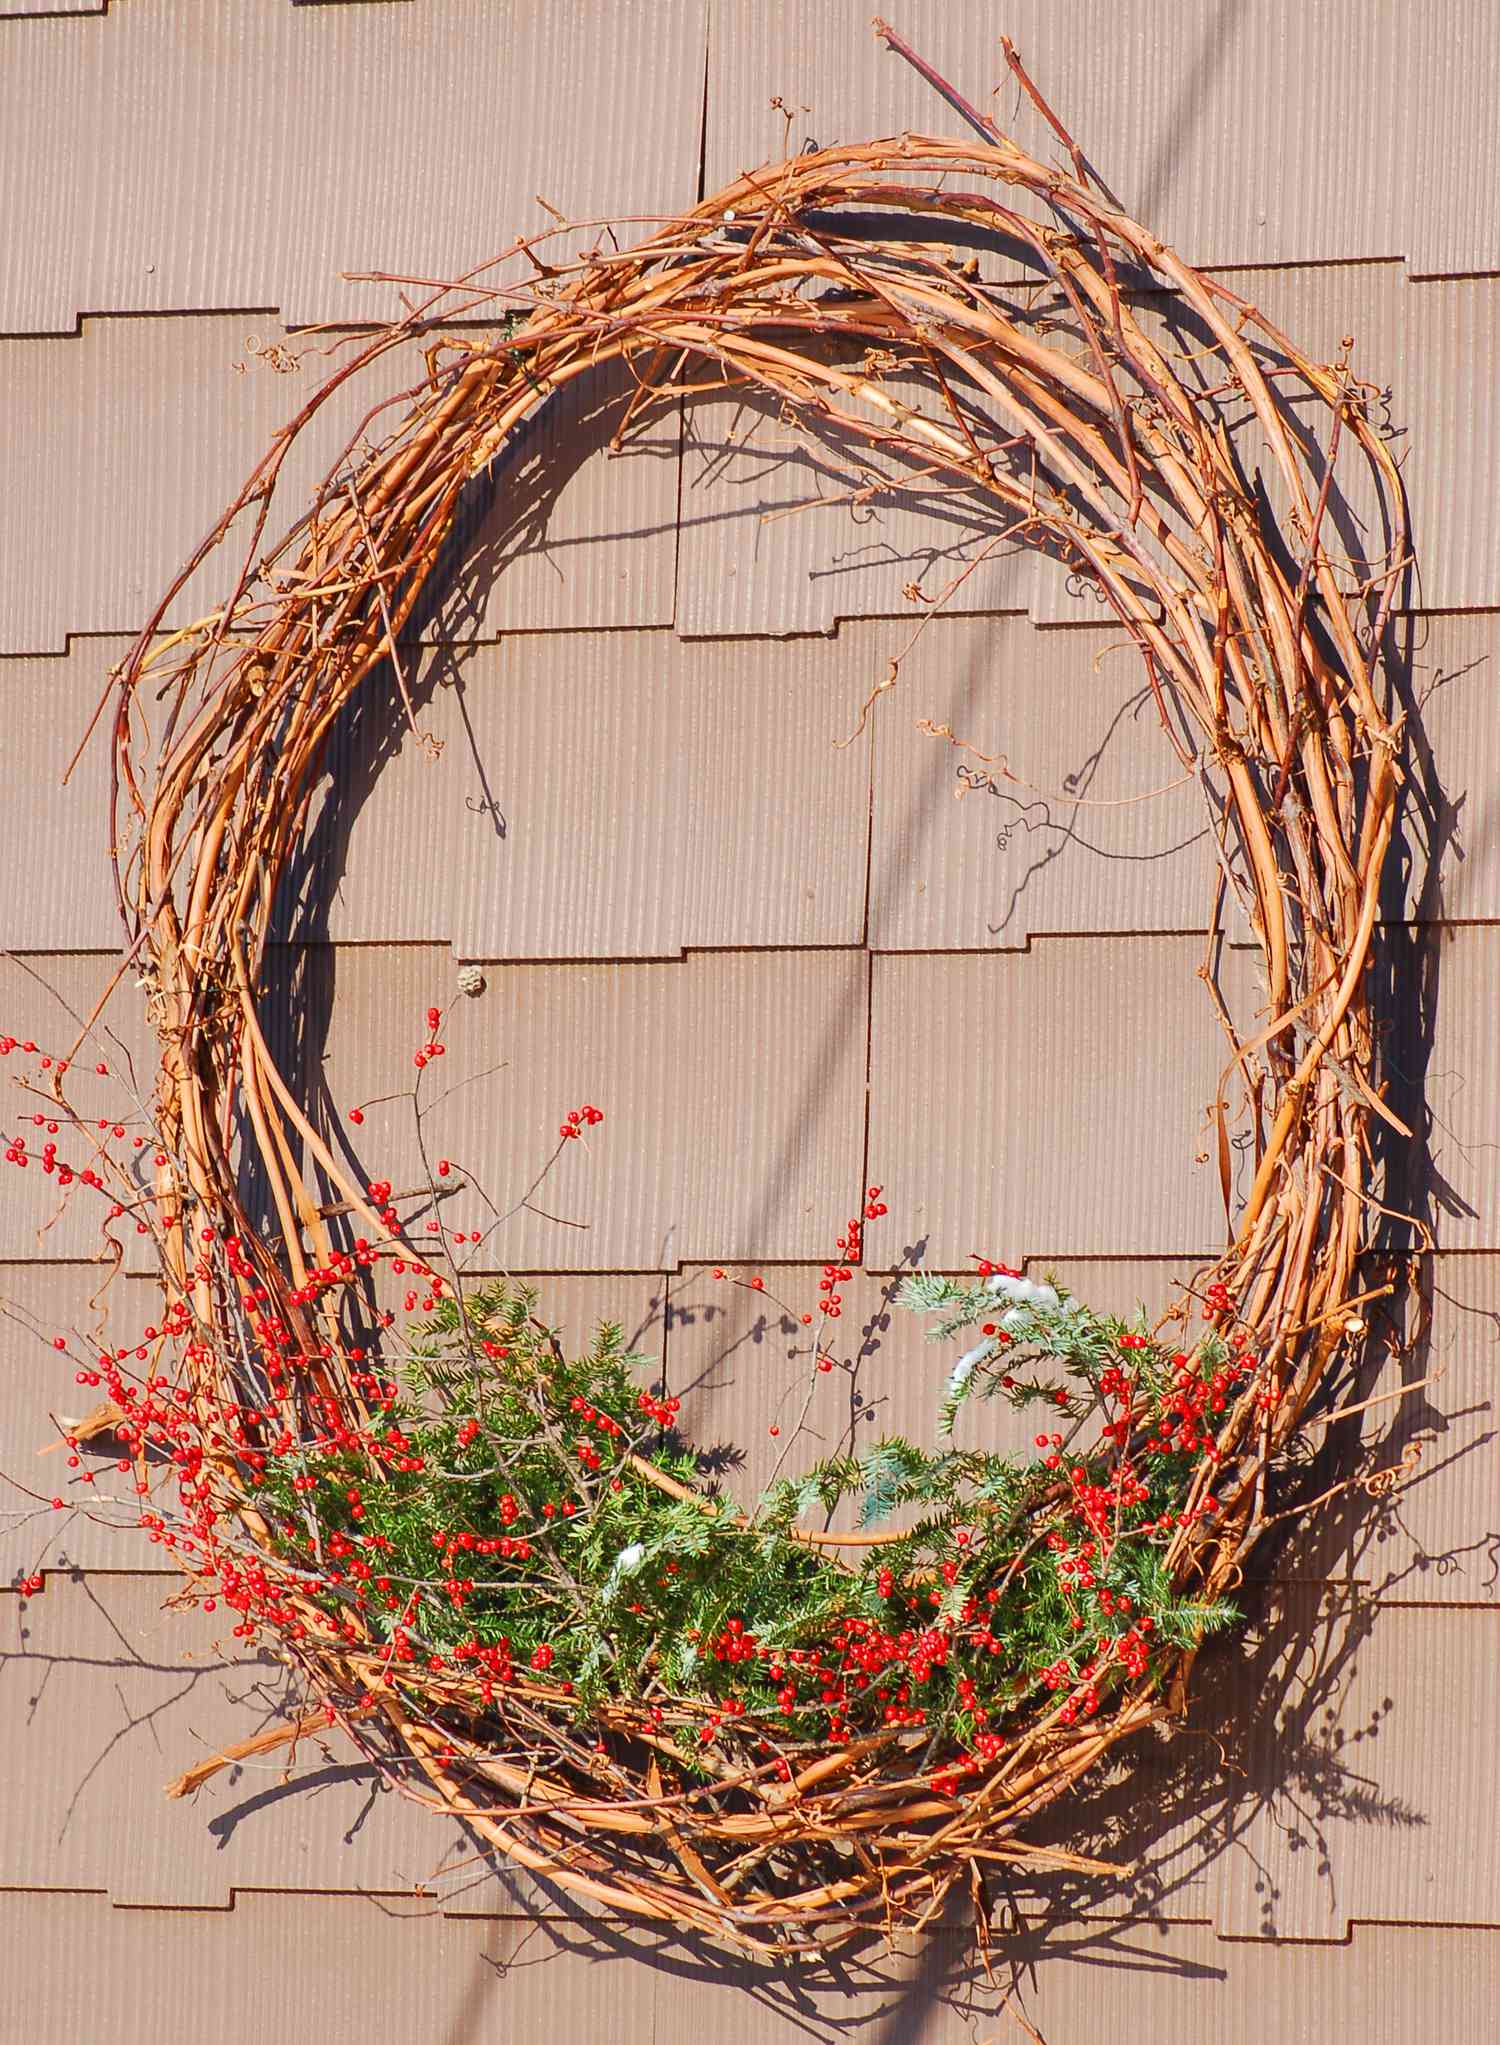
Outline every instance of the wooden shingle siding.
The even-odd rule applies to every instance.
[[[1500,1990],[1500,1880],[1491,1840],[1500,1716],[1500,202],[1490,164],[1500,16],[1467,0],[911,0],[894,24],[1004,125],[1043,153],[1053,146],[1009,84],[998,90],[1002,29],[1126,207],[1331,359],[1388,388],[1419,571],[1398,632],[1418,754],[1385,910],[1396,1108],[1426,1144],[1420,1202],[1437,1249],[1419,1261],[1431,1326],[1373,1388],[1428,1378],[1392,1420],[1380,1460],[1410,1473],[1392,1496],[1355,1491],[1258,1561],[1232,1647],[1205,1659],[1190,1731],[1053,1816],[1055,1835],[1132,1865],[1111,1882],[997,1893],[995,1988],[945,1932],[926,1952],[854,1959],[839,1977],[745,1970],[563,1903],[537,1881],[474,1860],[474,1842],[390,1793],[343,1746],[224,1773],[192,1803],[167,1803],[161,1787],[215,1747],[269,1723],[287,1672],[244,1651],[220,1614],[163,1609],[176,1581],[141,1531],[49,1514],[65,1454],[38,1453],[96,1399],[52,1343],[101,1336],[98,1216],[13,1173],[0,1206],[0,1467],[29,1484],[0,1518],[0,1586],[46,1571],[40,1596],[0,1588],[0,2040],[1021,2037],[1010,1990],[1045,2044],[1150,2037],[1483,2040]],[[779,1462],[809,1392],[794,1354],[825,1262],[870,1179],[891,1209],[846,1288],[834,1368],[814,1386],[789,1466],[890,1430],[923,1434],[952,1355],[890,1304],[893,1278],[913,1262],[963,1270],[972,1251],[1050,1271],[1100,1308],[1155,1311],[1224,1239],[1210,1111],[1225,1056],[1196,974],[1211,902],[1212,854],[1130,650],[1049,560],[996,552],[912,643],[928,599],[965,564],[967,538],[895,489],[850,510],[823,448],[728,400],[661,412],[619,457],[606,452],[624,385],[599,381],[532,423],[493,500],[475,504],[467,556],[410,649],[417,731],[373,695],[337,735],[313,817],[310,893],[272,948],[267,1026],[319,1115],[360,1170],[415,1184],[416,1151],[400,1104],[424,1013],[453,998],[460,964],[478,962],[487,990],[453,1009],[431,1140],[504,1207],[526,1188],[563,1115],[585,1099],[607,1111],[487,1246],[481,1268],[533,1274],[544,1310],[580,1346],[606,1318],[621,1322],[705,1449],[705,1472],[748,1501]],[[952,116],[869,36],[867,3],[797,0],[0,0],[0,1029],[63,1051],[114,969],[102,745],[60,779],[128,636],[332,357],[341,332],[399,309],[351,272],[445,277],[494,256],[553,207],[611,216],[624,239],[722,180],[810,139],[945,129]],[[155,1072],[142,992],[128,977],[89,1056],[101,1114],[143,1114]],[[278,530],[375,398],[416,381],[414,349],[346,395],[287,466]],[[120,1340],[152,1318],[145,1247],[123,1221],[106,1300]],[[1245,933],[1231,921],[1222,984],[1241,1015],[1261,1000]],[[1009,1411],[964,1414],[987,1441],[1030,1436]],[[224,593],[200,576],[172,610],[198,616]],[[31,1099],[7,1088],[4,1127],[33,1129]]]

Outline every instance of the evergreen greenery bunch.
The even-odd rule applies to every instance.
[[[746,1766],[790,1763],[833,1742],[895,1730],[948,1791],[976,1759],[994,1756],[1038,1704],[1056,1705],[1062,1724],[1088,1719],[1123,1685],[1233,1616],[1227,1604],[1184,1597],[1163,1559],[1178,1529],[1215,1508],[1191,1481],[1216,1455],[1216,1430],[1254,1366],[1211,1333],[1190,1356],[1051,1290],[943,1404],[946,1432],[962,1399],[999,1397],[1046,1420],[1029,1454],[923,1447],[895,1437],[773,1483],[751,1513],[699,1490],[696,1454],[674,1434],[671,1407],[610,1324],[573,1360],[537,1316],[535,1293],[512,1282],[444,1301],[417,1334],[401,1379],[376,1381],[372,1423],[302,1443],[297,1475],[282,1460],[251,1481],[273,1553],[306,1575],[312,1601],[336,1626],[355,1595],[370,1632],[387,1643],[386,1679],[451,1672],[483,1707],[523,1671],[543,1675],[548,1704],[583,1723],[604,1700],[640,1705],[677,1760],[695,1770],[708,1746]],[[995,1305],[988,1283],[919,1276],[904,1281],[899,1304],[941,1313],[944,1336]],[[863,1531],[909,1522],[853,1550],[821,1547],[802,1523],[849,1505]]]

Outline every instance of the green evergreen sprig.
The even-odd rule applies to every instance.
[[[1175,1382],[1201,1386],[1232,1368],[1223,1344],[1210,1336],[1191,1359],[1165,1351],[1140,1326],[1096,1315],[1061,1290],[1004,1274],[970,1282],[918,1274],[904,1281],[897,1303],[936,1316],[935,1339],[986,1329],[949,1376],[939,1404],[945,1445],[930,1449],[896,1436],[773,1483],[749,1512],[699,1485],[697,1457],[675,1430],[675,1410],[615,1324],[602,1325],[584,1354],[569,1359],[526,1286],[508,1282],[440,1303],[419,1328],[399,1380],[378,1382],[372,1425],[310,1439],[295,1476],[284,1461],[252,1479],[277,1548],[333,1622],[354,1616],[388,1647],[392,1678],[413,1684],[448,1673],[476,1711],[527,1685],[581,1717],[612,1698],[644,1706],[702,1749],[726,1743],[793,1750],[892,1728],[952,1760],[997,1751],[1013,1721],[1049,1697],[1065,1723],[1092,1716],[1119,1685],[1233,1618],[1229,1605],[1179,1598],[1163,1559],[1211,1434],[1199,1418],[1188,1450],[1165,1444],[1159,1427]],[[966,1401],[997,1396],[1048,1411],[1031,1453],[953,1446],[952,1424]],[[823,1533],[840,1514],[858,1529],[864,1545],[834,1545]]]

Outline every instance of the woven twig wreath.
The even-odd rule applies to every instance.
[[[176,1552],[299,1667],[325,1721],[526,1869],[608,1906],[781,1952],[871,1928],[928,1921],[955,1885],[978,1894],[995,1863],[1069,1865],[1068,1854],[1027,1846],[1024,1828],[1126,1735],[1182,1709],[1193,1644],[1125,1655],[1084,1715],[1033,1685],[999,1736],[940,1751],[889,1707],[870,1730],[844,1692],[821,1737],[768,1710],[727,1724],[688,1683],[601,1696],[585,1712],[544,1665],[407,1656],[393,1673],[389,1631],[287,1550],[258,1487],[269,1454],[365,1454],[379,1424],[381,1331],[358,1317],[361,1268],[404,1249],[388,1189],[366,1184],[276,1067],[259,1014],[263,955],[331,733],[376,673],[405,685],[403,635],[450,542],[466,493],[553,394],[613,363],[635,386],[620,428],[695,391],[758,393],[819,434],[871,450],[989,533],[1045,550],[1095,591],[1137,646],[1173,745],[1203,783],[1221,850],[1214,921],[1231,892],[1264,957],[1265,1019],[1231,1042],[1224,1089],[1244,1092],[1255,1166],[1228,1251],[1138,1348],[1185,1363],[1190,1308],[1232,1358],[1193,1473],[1155,1553],[1175,1593],[1210,1603],[1232,1584],[1265,1516],[1265,1475],[1358,1327],[1374,1118],[1383,1117],[1367,975],[1398,789],[1398,736],[1380,653],[1407,554],[1398,477],[1347,362],[1321,365],[1106,200],[1070,142],[1071,176],[1030,158],[927,72],[980,139],[894,138],[820,150],[738,179],[634,248],[535,264],[528,309],[485,337],[432,323],[485,302],[473,282],[361,346],[286,429],[167,596],[122,668],[115,728],[119,892],[162,1041],[154,1220],[181,1388],[172,1435],[191,1496]],[[388,439],[354,442],[285,539],[262,549],[271,494],[291,448],[330,395],[416,333],[429,333],[428,374]],[[1067,1475],[1044,1472],[1012,1513],[977,1517],[964,1565],[972,1603],[1004,1557],[1007,1586],[1067,1502]],[[1377,559],[1351,562],[1326,543],[1334,456],[1365,463],[1385,509]],[[1169,1392],[1121,1409],[1095,1463],[1114,1510],[1172,1408]],[[585,1509],[614,1477],[683,1500],[664,1462],[606,1414],[598,1463],[579,1476]],[[225,604],[183,631],[161,626],[185,580],[228,543],[243,561]],[[483,1356],[497,1383],[546,1412],[522,1313]],[[851,1581],[848,1549],[784,1528],[831,1608]],[[134,702],[148,688],[168,706],[153,763],[137,760]],[[241,1190],[258,1174],[275,1222],[259,1232]],[[1261,509],[1260,484],[1284,506],[1278,532]]]

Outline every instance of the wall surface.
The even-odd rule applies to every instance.
[[[1387,392],[1418,544],[1414,607],[1399,623],[1425,748],[1388,948],[1427,991],[1403,1086],[1428,1139],[1427,1385],[1378,1440],[1377,1462],[1416,1468],[1398,1492],[1338,1511],[1251,1588],[1245,1639],[1210,1661],[1187,1736],[1138,1755],[1065,1823],[1123,1866],[1112,1885],[1032,1885],[1001,1906],[992,1985],[950,1937],[815,1978],[725,1969],[476,1863],[468,1840],[378,1788],[335,1746],[221,1776],[190,1803],[167,1803],[162,1782],[287,1708],[279,1671],[206,1618],[162,1609],[175,1581],[141,1537],[0,1502],[0,2041],[372,2040],[973,2039],[1483,2039],[1500,1986],[1500,1491],[1493,1382],[1500,1341],[1500,868],[1494,687],[1500,640],[1500,208],[1491,155],[1500,16],[1467,0],[901,1],[896,26],[1034,149],[1050,145],[1000,76],[1003,29],[1125,205],[1317,351],[1353,335],[1355,368]],[[1044,560],[1008,556],[969,578],[858,739],[859,707],[911,630],[910,584],[953,574],[955,536],[909,503],[862,524],[818,497],[822,478],[777,418],[706,403],[607,456],[612,390],[545,426],[546,494],[482,532],[418,663],[439,759],[376,718],[341,739],[325,841],[325,922],[307,982],[335,1097],[386,1093],[420,1013],[477,960],[489,981],[452,1036],[453,1100],[432,1132],[508,1205],[531,1178],[562,1108],[592,1098],[609,1113],[502,1243],[570,1335],[622,1319],[748,1491],[771,1461],[767,1428],[803,1398],[797,1319],[710,1274],[756,1270],[798,1311],[871,1178],[890,1206],[849,1295],[843,1345],[805,1423],[818,1449],[926,1422],[940,1365],[885,1301],[903,1257],[961,1270],[975,1249],[1056,1271],[1099,1307],[1158,1305],[1225,1226],[1204,1136],[1223,1044],[1198,982],[1212,866],[1202,814],[1173,772],[1132,661]],[[653,216],[805,141],[947,127],[946,110],[869,35],[868,0],[623,0],[0,0],[0,761],[0,1031],[57,1044],[112,969],[102,746],[61,777],[130,632],[321,369],[302,329],[388,317],[397,293],[359,274],[452,277],[548,219]],[[0,1205],[0,1467],[52,1490],[61,1458],[35,1460],[80,1397],[50,1337],[95,1326],[102,1272],[92,1223],[29,1186]],[[949,726],[1032,785],[971,791],[919,721]],[[106,1296],[111,1327],[150,1320],[149,1268],[133,1248]],[[128,985],[106,1020],[143,1075],[152,1047]],[[363,1138],[394,1178],[407,1137],[374,1112]],[[1230,951],[1225,988],[1254,1008],[1250,953]],[[30,1111],[7,1080],[0,1126]]]

